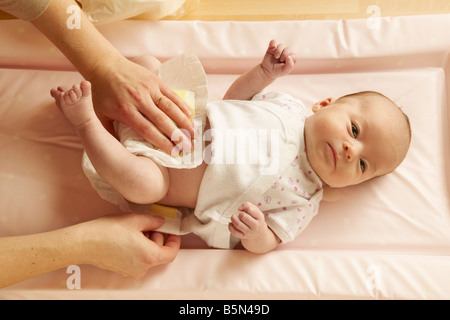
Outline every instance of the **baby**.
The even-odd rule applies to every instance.
[[[112,135],[105,130],[95,113],[92,102],[90,83],[85,80],[68,91],[60,87],[51,91],[56,103],[73,126],[81,139],[87,155],[101,178],[130,202],[141,204],[154,203],[177,207],[195,208],[194,215],[199,222],[193,232],[201,236],[209,245],[217,247],[233,247],[239,240],[248,251],[259,253],[271,251],[281,242],[291,241],[302,232],[316,213],[325,186],[337,188],[358,184],[393,171],[405,158],[411,139],[410,125],[407,116],[390,100],[379,93],[368,91],[347,95],[336,100],[328,98],[313,105],[312,113],[303,106],[301,102],[287,95],[274,93],[259,94],[277,78],[289,74],[297,60],[291,49],[272,40],[261,63],[240,76],[230,87],[222,101],[208,103],[206,110],[207,124],[206,129],[220,130],[245,128],[266,129],[279,133],[270,144],[279,147],[276,154],[272,150],[271,158],[277,159],[277,170],[269,174],[261,174],[260,164],[243,166],[204,160],[200,165],[192,169],[169,168],[161,165],[150,158],[132,154]],[[153,58],[143,59],[143,65],[153,70],[158,69],[158,62]],[[163,95],[157,103],[161,110],[165,100]],[[220,150],[217,144],[212,150]]]

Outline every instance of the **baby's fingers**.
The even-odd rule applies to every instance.
[[[264,215],[261,211],[257,206],[250,202],[246,201],[237,209],[246,213],[253,218],[257,220],[260,220],[264,219]]]
[[[269,46],[267,52],[272,55],[276,59],[280,59],[286,47],[285,45],[281,43],[277,44],[278,43],[274,40],[271,40],[269,44]]]
[[[273,54],[276,59],[280,59],[280,61],[284,62],[281,59],[283,53],[286,47],[284,44],[280,43],[279,43],[273,53]]]
[[[293,51],[290,47],[285,47],[287,48],[284,48],[281,54],[280,58],[280,62],[287,62],[287,58],[290,57],[291,57],[294,63],[296,62],[296,57]]]
[[[277,47],[277,42],[275,40],[271,40],[269,43],[269,45],[267,51],[268,52],[272,54],[273,54]]]
[[[239,219],[248,229],[249,230],[254,230],[258,229],[259,223],[257,219],[259,218],[259,214],[255,214],[255,217],[247,213],[243,212],[242,211],[239,215]]]
[[[231,224],[238,230],[244,233],[248,232],[249,228],[249,227],[242,219],[242,213],[238,215],[233,215],[231,218]]]
[[[295,57],[289,56],[286,58],[285,65],[283,67],[283,73],[288,73],[293,70],[295,63]]]
[[[228,226],[230,233],[234,236],[241,239],[244,237],[245,237],[245,232],[242,230],[241,230],[244,226],[244,224],[238,220],[240,219],[235,215],[234,214],[231,218],[231,221]]]

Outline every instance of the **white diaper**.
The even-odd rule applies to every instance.
[[[199,133],[193,143],[194,149],[192,153],[184,153],[173,157],[155,148],[129,127],[122,123],[116,122],[114,126],[117,136],[126,149],[134,154],[148,157],[163,166],[174,168],[194,168],[202,163],[202,134],[206,118],[205,111],[207,100],[207,82],[206,75],[200,62],[194,52],[187,52],[167,61],[160,66],[160,76],[168,86],[185,99],[194,115],[193,119],[194,127]],[[119,206],[121,210],[125,212],[148,213],[165,216],[166,223],[159,230],[163,232],[175,234],[185,234],[191,232],[190,227],[181,228],[181,216],[187,218],[194,210],[170,208],[157,205],[144,205],[131,203],[125,199],[99,176],[88,157],[84,152],[82,162],[83,171],[101,198]]]

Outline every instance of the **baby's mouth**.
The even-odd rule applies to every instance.
[[[334,166],[336,169],[337,161],[337,155],[333,147],[328,143],[329,149],[330,147],[331,156],[333,160]]]

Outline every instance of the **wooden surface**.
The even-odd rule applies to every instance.
[[[263,20],[331,20],[410,15],[450,13],[450,0],[200,0],[200,3],[190,12],[178,20],[204,20],[209,21],[232,20],[246,20],[250,21]]]
[[[200,20],[209,21],[232,20],[245,20],[249,21],[266,20],[315,20],[320,19],[331,20],[410,15],[450,13],[450,0],[200,0],[198,4],[187,14],[181,17],[177,17],[178,20]],[[10,18],[12,17],[0,11],[0,19]],[[138,19],[145,19],[147,15],[141,14]],[[168,20],[174,20],[169,17]]]

